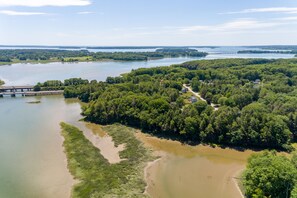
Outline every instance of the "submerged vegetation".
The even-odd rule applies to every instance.
[[[14,49],[0,50],[0,64],[7,64],[23,62],[74,62],[93,61],[108,60],[131,61],[145,61],[151,59],[158,59],[168,57],[190,56],[193,57],[204,57],[208,54],[204,52],[199,52],[196,50],[191,50],[187,48],[178,48],[178,51],[170,51],[171,48],[167,48],[162,51],[148,52],[91,52],[87,50],[65,50],[43,49]]]
[[[42,102],[39,100],[35,100],[37,101],[32,101],[26,102],[29,104],[40,104]]]
[[[87,197],[99,198],[100,197],[145,197],[144,192],[146,185],[144,181],[144,174],[143,170],[147,162],[153,159],[150,151],[145,148],[140,141],[134,137],[135,130],[121,125],[106,126],[103,128],[113,139],[116,145],[125,144],[125,150],[120,152],[120,157],[124,160],[116,164],[111,164],[101,155],[100,150],[95,147],[90,141],[86,139],[82,132],[77,128],[65,123],[61,123],[62,130],[62,134],[64,138],[64,146],[68,161],[68,167],[71,173],[79,182],[79,183],[74,186],[72,192],[72,197],[76,198]]]

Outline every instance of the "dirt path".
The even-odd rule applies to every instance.
[[[189,89],[187,90],[193,94],[193,95],[197,97],[201,100],[205,102],[208,102],[203,98],[202,97],[199,93],[193,91],[191,87],[187,86],[184,84],[183,83],[183,87]],[[212,103],[211,104],[211,105],[214,109],[216,111],[219,109],[216,104]]]

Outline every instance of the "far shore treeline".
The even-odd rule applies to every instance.
[[[155,52],[91,52],[87,50],[65,50],[43,49],[10,49],[0,50],[0,64],[5,64],[23,62],[72,62],[93,61],[108,60],[131,61],[144,61],[152,59],[159,59],[167,57],[178,57],[182,56],[199,57],[204,57],[208,54],[204,52],[200,52],[195,49],[183,48],[164,48],[156,50]]]

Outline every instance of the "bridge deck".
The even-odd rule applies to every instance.
[[[9,95],[13,97],[17,95],[28,96],[33,96],[50,95],[54,95],[63,94],[64,92],[63,90],[47,91],[32,91],[34,90],[34,86],[26,85],[22,86],[0,86],[0,97],[6,96]]]
[[[58,90],[56,91],[35,91],[19,92],[0,92],[0,96],[11,95],[9,96],[15,95],[30,96],[34,96],[51,95],[59,95],[64,93],[64,91],[62,90]]]
[[[25,86],[0,86],[0,91],[14,90],[21,89],[32,89],[30,90],[34,89],[34,86],[27,85]]]

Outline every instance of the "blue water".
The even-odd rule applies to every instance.
[[[43,82],[46,80],[63,80],[68,78],[79,77],[91,80],[95,79],[103,82],[108,76],[117,76],[123,73],[129,72],[133,69],[154,67],[159,66],[169,66],[169,65],[182,63],[188,61],[202,59],[208,59],[241,58],[267,58],[271,59],[284,58],[293,58],[294,54],[237,54],[237,51],[247,49],[256,49],[258,48],[235,47],[220,47],[216,48],[196,48],[200,51],[204,51],[210,54],[204,58],[191,58],[187,57],[177,58],[168,58],[157,60],[128,62],[120,61],[99,62],[79,63],[60,63],[38,64],[17,64],[4,66],[0,66],[0,78],[6,82],[6,85],[33,85],[39,82]],[[98,49],[101,51],[140,51],[151,50],[153,49]]]
[[[71,185],[73,181],[71,176],[68,172],[66,166],[65,156],[63,152],[59,123],[62,121],[72,123],[77,121],[81,118],[80,113],[80,105],[74,100],[64,100],[63,96],[46,96],[42,97],[18,97],[14,98],[6,97],[0,99],[0,155],[1,159],[0,166],[0,198],[22,198],[41,197],[48,198],[55,197],[60,198],[69,197]],[[166,66],[185,62],[198,59],[198,58],[167,58],[159,60],[128,62],[116,62],[70,63],[28,64],[17,64],[4,66],[0,66],[0,79],[4,80],[7,85],[31,85],[48,80],[62,80],[73,77],[79,77],[89,79],[105,80],[109,76],[117,76],[123,73],[142,67]],[[238,54],[235,52],[248,48],[238,47],[220,47],[218,48],[199,48],[198,51],[205,51],[209,52],[209,56],[199,59],[240,58],[292,58],[294,55],[282,54]],[[41,100],[40,104],[29,104],[27,102]],[[118,51],[115,49],[108,49],[111,51]],[[136,49],[144,51],[148,49]]]

